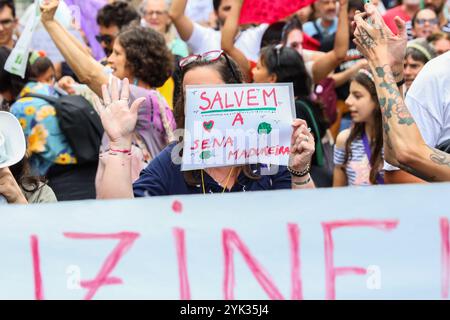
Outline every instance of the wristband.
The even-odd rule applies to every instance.
[[[309,184],[311,181],[311,177],[308,177],[308,179],[302,182],[294,182],[293,180],[293,184],[297,186],[303,186]]]
[[[308,164],[304,170],[302,171],[298,171],[294,170],[288,166],[287,168],[289,172],[293,175],[297,177],[304,177],[310,173],[310,165],[308,162]]]
[[[118,148],[118,150],[110,148],[109,151],[112,152],[117,153],[130,154],[131,152],[131,150],[119,150]]]

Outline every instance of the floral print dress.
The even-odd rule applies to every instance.
[[[30,82],[24,88],[16,101],[11,107],[11,113],[15,115],[23,128],[27,143],[27,151],[34,174],[44,176],[52,165],[56,164],[61,165],[68,165],[77,163],[74,153],[67,141],[59,126],[55,108],[46,101],[38,98],[26,97],[27,94],[32,93],[57,97],[58,95],[51,86],[42,83]]]

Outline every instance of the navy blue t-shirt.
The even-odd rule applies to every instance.
[[[169,195],[195,194],[203,193],[202,185],[190,186],[185,182],[181,166],[173,163],[171,157],[171,152],[176,144],[171,144],[164,149],[141,173],[139,179],[133,184],[134,196],[137,197],[154,196]],[[236,183],[233,187],[230,192],[257,191],[268,190],[291,189],[291,176],[286,167],[280,166],[277,173],[273,175],[262,175],[256,180],[248,177],[241,171]],[[221,193],[224,189],[220,185],[204,171],[205,193]],[[254,166],[254,173],[259,173],[257,166]]]

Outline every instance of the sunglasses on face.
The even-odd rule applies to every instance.
[[[114,38],[112,36],[108,35],[96,35],[95,37],[98,42],[100,43],[104,42],[106,45],[110,45],[113,42]]]
[[[215,51],[210,51],[202,54],[196,55],[191,55],[184,58],[180,60],[179,65],[181,69],[183,69],[190,64],[197,61],[209,62],[213,62],[217,61],[223,56],[224,56],[227,62],[227,64],[234,78],[237,82],[240,82],[239,78],[238,78],[234,69],[228,57],[224,51],[222,50],[213,50]]]
[[[438,19],[436,18],[432,19],[418,19],[417,18],[416,23],[421,26],[425,25],[426,21],[427,22],[431,25],[437,25],[438,23]]]

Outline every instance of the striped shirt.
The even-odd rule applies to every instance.
[[[353,140],[350,147],[351,151],[351,157],[345,166],[345,172],[347,177],[347,181],[349,186],[364,186],[371,185],[370,180],[370,175],[371,167],[370,162],[366,154],[363,142],[361,138]],[[344,165],[345,153],[345,148],[339,148],[335,147],[334,154],[334,161],[335,165]],[[382,171],[380,176],[384,177],[384,172]]]

